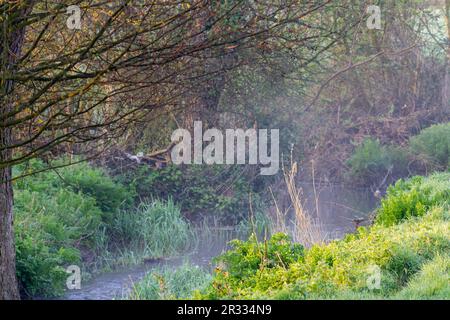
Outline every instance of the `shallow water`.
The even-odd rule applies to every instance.
[[[206,268],[211,267],[211,259],[227,249],[229,241],[236,238],[245,238],[245,235],[229,228],[211,228],[207,234],[198,229],[199,239],[197,247],[191,253],[168,260],[128,268],[95,276],[92,280],[82,284],[81,289],[68,291],[62,298],[72,300],[101,300],[120,299],[126,296],[133,284],[141,279],[148,273],[163,266],[169,266],[176,267],[186,261]],[[366,223],[369,216],[377,204],[377,200],[368,189],[352,189],[335,186],[316,187],[314,192],[313,186],[307,184],[302,186],[302,197],[305,201],[305,207],[320,223],[322,231],[326,234],[326,239],[333,239],[340,238],[347,233],[354,232],[355,228],[355,219],[366,219],[362,224]]]
[[[86,282],[81,284],[81,289],[77,290],[68,290],[61,299],[74,300],[101,300],[122,299],[126,297],[135,283],[142,279],[148,273],[163,267],[176,267],[181,265],[186,262],[202,267],[206,269],[212,268],[211,259],[221,253],[229,247],[228,242],[233,239],[246,237],[245,236],[229,228],[210,228],[208,234],[198,229],[198,242],[196,248],[190,253],[176,257],[155,262],[148,263],[111,272],[101,274]]]
[[[127,294],[132,287],[133,283],[137,282],[144,277],[146,273],[151,271],[156,266],[146,265],[140,265],[113,272],[101,274],[86,283],[82,283],[80,290],[73,290],[67,291],[66,295],[61,299],[76,300],[106,300],[119,299]]]
[[[371,213],[377,206],[379,201],[369,189],[357,188],[354,189],[337,185],[331,186],[316,186],[316,192],[311,184],[302,186],[303,194],[303,199],[306,199],[306,209],[317,218],[328,239],[337,239],[341,238],[348,233],[354,232],[357,224],[355,220],[361,221],[360,225],[365,225],[370,224]],[[316,206],[316,195],[318,200]]]

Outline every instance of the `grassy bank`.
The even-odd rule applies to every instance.
[[[217,267],[210,283],[192,291],[190,296],[199,299],[448,299],[450,295],[449,275],[450,269],[450,173],[440,173],[426,178],[418,177],[405,181],[400,181],[394,186],[390,188],[378,211],[377,217],[373,227],[360,227],[355,234],[350,234],[343,239],[326,244],[317,244],[308,249],[290,241],[288,236],[281,234],[274,235],[270,240],[261,242],[254,237],[247,241],[234,241],[232,249],[216,259]],[[136,290],[141,293],[130,296],[139,299],[165,297],[178,298],[177,296],[157,294],[146,295],[147,282],[137,283]],[[160,283],[170,282],[171,273],[160,276]],[[186,276],[199,277],[193,273],[186,273]],[[177,288],[171,288],[172,292],[177,292]]]
[[[14,204],[16,235],[17,273],[23,297],[44,296],[56,296],[63,293],[68,275],[65,270],[68,265],[80,265],[85,280],[91,274],[125,265],[139,263],[144,260],[170,256],[183,251],[193,242],[190,225],[182,218],[179,208],[171,201],[156,201],[136,203],[133,190],[117,182],[101,169],[83,163],[69,167],[51,171],[47,171],[18,180],[15,184]],[[18,176],[44,168],[44,164],[39,161],[32,161],[26,166],[15,167],[15,175]]]

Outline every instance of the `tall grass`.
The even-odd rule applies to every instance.
[[[401,291],[395,298],[398,299],[439,299],[448,300],[450,296],[449,273],[450,275],[450,255],[442,255],[438,254],[433,260],[423,265],[422,269],[411,279],[406,288]]]
[[[135,212],[123,212],[117,216],[114,222],[117,237],[121,242],[121,247],[128,247],[132,251],[139,252],[147,258],[155,258],[153,259],[168,257],[190,249],[195,245],[195,236],[189,223],[183,218],[179,207],[175,205],[171,199],[166,201],[157,200],[152,202],[145,202],[140,204]]]
[[[243,235],[247,238],[252,234],[260,236],[266,237],[272,233],[273,225],[273,221],[269,215],[260,211],[255,212],[257,213],[251,212],[251,213],[248,219],[244,220],[240,222],[236,229],[239,234]]]
[[[275,233],[282,233],[291,234],[294,241],[302,244],[307,247],[310,247],[314,244],[324,242],[325,236],[318,218],[314,219],[308,211],[303,207],[301,196],[301,189],[297,188],[295,180],[297,175],[297,163],[293,162],[291,157],[291,162],[289,167],[283,167],[283,173],[285,185],[290,199],[290,205],[287,210],[282,211],[278,205],[274,195],[272,194],[273,200],[275,204],[275,217],[272,218],[272,231]],[[288,215],[290,210],[295,214],[292,222],[292,228],[288,223]]]

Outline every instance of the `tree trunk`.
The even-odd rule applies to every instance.
[[[13,225],[13,197],[11,160],[13,155],[10,148],[12,139],[13,131],[12,127],[1,126],[0,129],[0,300],[7,300],[20,299],[18,284],[16,276],[16,258]],[[17,58],[21,53],[25,32],[25,26],[17,27],[15,19],[22,18],[25,20],[31,11],[35,2],[34,0],[26,0],[18,4],[14,3],[3,4],[1,13],[2,19],[0,26],[0,61],[1,73],[15,72]],[[13,109],[13,97],[14,81],[2,78],[1,81],[0,116],[6,115],[10,114]],[[2,117],[6,123],[12,119],[11,117]]]
[[[0,300],[20,299],[16,276],[15,257],[15,250],[13,226],[13,205],[12,172],[10,163],[12,156],[11,149],[5,148],[11,145],[12,135],[12,127],[1,127],[0,130]],[[12,111],[13,107],[11,98],[7,95],[11,93],[13,85],[12,81],[7,81],[2,84],[2,93],[4,97],[0,99],[1,107],[0,115],[5,115]],[[9,117],[4,120],[8,121]]]
[[[0,168],[0,300],[20,299],[16,276],[15,257],[15,249],[13,227],[13,192],[11,180],[11,167]],[[0,145],[3,146],[8,144],[11,136],[10,130],[3,130],[0,131]],[[3,162],[11,156],[7,154],[11,152],[2,151],[4,152],[0,152],[0,162]]]

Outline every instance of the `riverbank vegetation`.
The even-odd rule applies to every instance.
[[[64,292],[67,275],[65,268],[69,265],[77,265],[81,267],[84,275],[112,269],[119,266],[141,263],[147,259],[158,259],[182,252],[190,246],[195,245],[195,240],[189,224],[181,215],[179,207],[170,200],[144,200],[139,203],[135,203],[134,190],[117,182],[103,170],[83,163],[44,172],[20,179],[15,184],[16,239],[17,255],[17,274],[24,297],[60,295]],[[20,176],[30,171],[37,171],[45,165],[36,159],[25,166],[15,167],[15,175]],[[63,165],[68,160],[61,160],[54,166]]]
[[[324,244],[316,244],[309,248],[292,242],[287,234],[276,234],[266,240],[260,240],[254,235],[247,241],[233,241],[232,249],[215,259],[216,267],[212,280],[205,289],[203,282],[201,287],[191,292],[191,297],[202,299],[412,299],[447,299],[450,292],[450,255],[450,173],[438,173],[426,178],[418,177],[405,181],[400,181],[394,186],[390,187],[378,210],[374,225],[369,227],[361,227],[353,234],[349,234],[343,239]],[[157,298],[155,294],[149,295],[131,295],[132,299]],[[136,285],[137,292],[145,292],[146,282],[142,282]],[[160,283],[172,281],[161,276]],[[192,278],[198,278],[197,274],[192,273]]]
[[[362,298],[412,297],[426,293],[422,298],[433,297],[434,287],[444,286],[435,296],[443,296],[448,289],[440,280],[445,276],[449,250],[448,221],[450,192],[450,173],[441,173],[399,181],[389,188],[377,211],[373,226],[361,229],[342,240],[323,245],[317,244],[325,239],[307,237],[312,230],[311,221],[304,221],[309,214],[304,211],[294,179],[296,172],[285,168],[285,182],[290,186],[296,221],[293,228],[287,227],[285,216],[271,216],[260,210],[237,224],[235,228],[241,235],[254,234],[248,241],[231,241],[232,249],[213,261],[218,266],[213,277],[205,269],[187,265],[175,270],[171,268],[150,274],[133,288],[131,299],[186,298],[197,289],[196,298],[340,298],[347,297]],[[179,207],[172,199],[158,200],[150,193],[151,198],[142,199],[132,184],[124,186],[122,176],[111,176],[103,169],[84,163],[64,167],[68,160],[60,159],[53,165],[62,167],[19,179],[15,184],[17,272],[23,296],[55,296],[63,293],[67,274],[64,267],[73,264],[82,266],[85,281],[89,274],[173,256],[193,250],[199,241],[210,241],[198,238],[194,231],[195,226],[184,217]],[[370,276],[370,266],[379,266],[384,286],[376,290],[368,290],[364,281]],[[33,160],[26,165],[15,167],[14,176],[21,176],[47,167],[41,161]],[[430,279],[430,271],[440,269],[429,289],[418,277]],[[204,236],[217,230],[209,229],[210,221],[200,226]],[[369,141],[368,146],[380,146]]]

